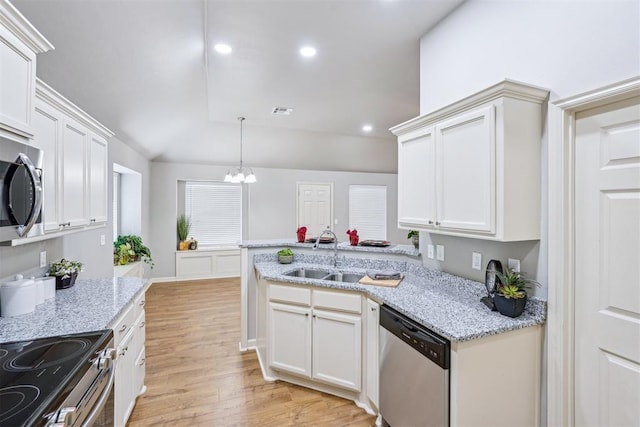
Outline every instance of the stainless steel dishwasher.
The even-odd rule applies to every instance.
[[[383,426],[402,427],[441,426],[449,426],[449,371],[450,345],[449,341],[387,306],[382,305],[380,312],[380,378],[379,403]]]

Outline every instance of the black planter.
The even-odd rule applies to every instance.
[[[63,279],[61,276],[56,276],[56,289],[66,289],[72,287],[75,283],[78,273],[72,273],[71,276]]]
[[[519,317],[523,313],[526,303],[527,297],[519,298],[507,298],[501,295],[496,293],[494,297],[494,302],[497,309],[501,314],[510,317],[514,318]]]

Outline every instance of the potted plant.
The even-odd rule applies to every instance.
[[[290,248],[286,248],[277,252],[278,260],[279,263],[284,264],[288,264],[292,263],[294,256],[294,254]]]
[[[150,250],[143,242],[141,237],[137,235],[119,235],[114,244],[114,251],[118,256],[118,263],[121,265],[125,265],[129,262],[134,262],[139,259],[143,261],[153,269],[154,265]],[[127,247],[121,249],[121,245],[129,245],[128,249]],[[120,257],[122,251],[122,255],[129,255],[126,257]]]
[[[503,273],[496,271],[496,275],[500,281],[494,296],[494,302],[497,309],[501,314],[512,318],[519,317],[523,312],[526,304],[527,296],[526,290],[532,284],[538,284],[536,281],[523,277],[523,273],[509,269]]]
[[[56,289],[64,289],[72,287],[75,283],[78,274],[81,270],[82,266],[81,262],[62,259],[60,261],[56,261],[50,264],[49,270],[47,274],[56,278]]]
[[[186,214],[181,214],[177,220],[177,233],[179,241],[179,250],[188,250],[189,246],[189,242],[187,240],[192,224],[190,218],[185,215]]]
[[[411,239],[412,242],[415,248],[418,248],[419,246],[419,232],[415,230],[409,230],[408,234],[407,235],[407,239]]]

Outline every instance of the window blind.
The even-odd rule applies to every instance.
[[[201,246],[211,246],[237,244],[242,240],[242,187],[238,185],[214,182],[195,182],[187,181],[185,185],[185,215],[191,219],[192,225],[189,237],[195,238]]]
[[[349,190],[349,229],[357,229],[360,240],[386,240],[387,208],[387,187],[374,185],[350,185]]]

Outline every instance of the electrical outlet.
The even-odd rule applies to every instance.
[[[436,245],[436,259],[439,261],[444,261],[445,259],[445,254],[444,249],[445,249],[443,245]]]
[[[47,262],[46,251],[41,251],[40,254],[39,261],[40,259],[39,264],[40,268],[46,267],[47,266]]]
[[[516,259],[513,259],[509,258],[508,261],[508,268],[513,271],[516,272],[520,272],[520,260]]]
[[[472,269],[479,270],[481,270],[482,260],[482,255],[481,253],[473,252],[472,255]]]
[[[103,234],[101,235],[100,236],[100,245],[103,246],[104,246],[106,242],[105,235]]]
[[[434,259],[434,245],[432,244],[428,244],[427,247],[427,257],[430,259]]]

